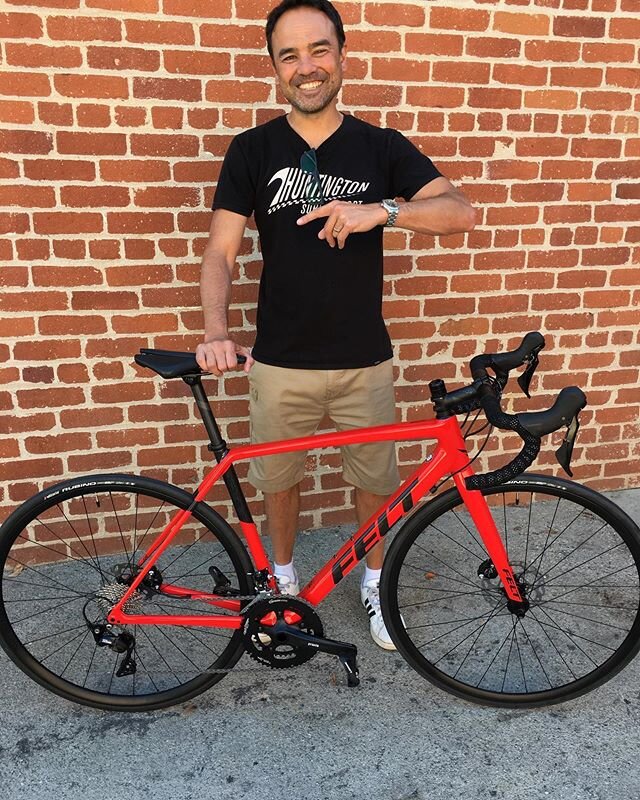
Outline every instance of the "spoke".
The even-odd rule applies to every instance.
[[[41,636],[35,639],[31,639],[27,641],[22,643],[25,648],[29,648],[33,644],[73,631],[84,629],[88,626],[83,622],[82,624],[73,626],[69,628],[58,631]]]
[[[80,563],[88,566],[98,574],[101,574],[91,562],[83,558],[75,558],[53,548],[40,542],[29,541],[29,544],[34,545],[51,552],[58,556],[64,556],[64,562],[59,559],[44,566],[50,566],[53,564],[66,564],[69,562]],[[22,566],[40,574],[33,566],[21,563],[16,556],[11,553],[10,557],[12,561],[22,565]],[[63,540],[59,539],[62,544],[67,547]],[[49,579],[53,581],[55,579]],[[65,586],[65,588],[71,588]]]
[[[57,589],[57,587],[45,586],[39,583],[33,583],[29,581],[25,581],[19,578],[9,577],[5,577],[3,582],[10,584],[10,585],[17,584],[33,586],[45,591],[52,591]],[[79,597],[86,597],[91,596],[92,593],[87,594],[78,592],[69,587],[64,587],[66,591],[74,593]],[[57,599],[53,596],[47,599]],[[14,556],[10,557],[15,560]],[[10,601],[4,600],[5,603]]]
[[[97,545],[94,537],[93,530],[86,503],[85,496],[83,493],[81,496],[87,524],[92,541],[96,559],[96,563],[101,576],[103,586],[107,582],[102,571],[100,564],[100,559],[98,553]]]
[[[486,669],[480,679],[476,684],[477,687],[479,687],[499,655],[506,643],[510,636],[513,637],[513,626],[511,631],[506,635],[500,646],[494,655]]]
[[[33,613],[18,620],[12,620],[11,624],[15,626],[28,620],[47,612],[56,611],[67,606],[71,603],[76,601],[80,598],[74,596],[72,599],[65,602],[61,604],[57,604],[48,608],[33,612]]]
[[[458,643],[453,645],[449,650],[436,661],[433,662],[434,668],[444,659],[474,635],[478,630],[478,634],[472,643],[464,658],[463,663],[467,659],[472,648],[478,640],[492,619],[496,619],[502,615],[498,613],[498,605],[490,611],[486,620],[480,625],[469,633],[462,639]],[[423,647],[442,638],[442,636],[439,636],[424,644]],[[455,674],[457,675],[463,665],[461,664]],[[450,632],[454,633],[458,628]],[[442,634],[446,636],[449,634]],[[461,625],[460,627],[465,627]]]
[[[559,496],[556,502],[555,507],[551,521],[549,524],[543,548],[532,564],[527,566],[525,561],[525,571],[539,560],[539,564],[537,570],[536,575],[542,574],[542,564],[549,545],[549,541],[553,531],[556,518],[559,510],[561,499]],[[533,495],[531,498],[531,503],[533,503]]]
[[[68,542],[63,539],[49,527],[46,522],[42,521],[38,516],[34,521],[37,522],[49,531],[63,546],[66,550],[68,548],[69,553],[76,555],[76,559],[71,555],[59,551],[37,540],[26,540],[32,545],[34,544],[44,549],[52,552],[59,556],[66,556],[65,561],[72,561],[78,563],[86,564],[99,574],[101,574],[100,571],[91,560],[88,560],[83,556],[75,551]],[[71,524],[71,528],[78,539],[79,536]],[[64,516],[62,509],[58,506],[60,513]]]
[[[596,624],[601,626],[628,633],[628,629],[613,624],[590,618],[574,613],[565,611],[561,608],[551,609],[553,612],[563,614],[567,616]],[[546,603],[536,604],[536,608],[545,605],[553,604],[553,600]]]
[[[586,584],[578,585],[570,589],[563,594],[556,596],[555,601],[582,588],[587,588],[600,581],[601,580],[605,580],[613,575],[617,575],[631,568],[636,567],[636,563],[632,563],[624,567],[616,569],[606,574],[600,578],[594,578]],[[592,558],[572,569],[575,569],[601,556],[595,556]],[[546,587],[553,585],[553,582],[548,582]],[[573,570],[568,570],[564,575],[572,571]],[[620,546],[619,544],[614,547]]]
[[[529,635],[524,625],[523,619],[520,619],[520,626],[535,657],[539,664],[541,669],[544,674],[550,689],[552,689],[553,685],[543,664],[539,656],[534,644]],[[526,680],[525,682],[525,688],[526,686]]]
[[[548,569],[546,573],[547,581],[547,586],[555,580],[565,575],[599,557],[616,549],[625,543],[622,540],[608,549],[599,554],[588,559],[580,564],[570,568],[564,572],[560,573],[549,581],[549,576],[556,567],[583,547],[595,536],[609,525],[605,522],[602,526],[579,545],[560,559]],[[535,588],[535,582],[532,588]]]
[[[517,634],[517,628],[514,633],[515,640],[518,654],[521,672],[523,681],[525,688],[525,693],[529,693],[524,667],[524,663],[522,658],[522,654]]]
[[[399,610],[405,610],[409,608],[418,607],[430,604],[438,603],[448,599],[447,597],[439,597],[420,601],[399,605]],[[428,591],[439,591],[446,592],[446,594],[453,594],[457,597],[468,597],[482,594],[481,590],[474,592],[466,592],[462,593],[443,590],[432,589]]]
[[[467,579],[462,580],[458,580],[450,576],[438,573],[438,577],[442,580],[446,580],[452,583],[458,584],[464,586],[470,586],[477,590],[478,590],[478,587]],[[416,567],[416,566],[405,561],[402,566],[404,567],[406,566],[419,572],[424,577],[425,573],[431,571],[430,569]]]
[[[122,527],[120,521],[115,505],[112,493],[113,492],[109,491],[109,498],[110,498],[114,515],[118,528],[123,546],[125,556],[129,569],[132,570],[133,568],[133,562],[132,560],[133,554],[130,558],[124,538]]]
[[[78,533],[62,507],[58,504],[55,504],[71,529],[82,546],[86,552],[91,564],[95,567],[99,574],[101,574],[101,572],[99,564],[95,562],[93,557],[86,545],[82,537]]]
[[[480,553],[475,552],[465,545],[455,539],[452,535],[447,533],[433,523],[431,523],[431,527],[436,531],[451,541],[459,547],[469,553],[475,558],[482,560],[486,557],[486,549],[474,534],[473,532],[456,512],[453,508],[452,513],[454,517],[467,532],[471,538],[479,547]]]
[[[507,674],[510,660],[513,649],[514,640],[516,635],[516,627],[517,619],[515,616],[512,625],[512,633],[511,640],[503,677],[501,688],[501,692],[504,692],[505,683],[507,678]]]
[[[595,666],[599,666],[580,646],[578,639],[601,648],[610,652],[614,653],[616,649],[608,646],[602,643],[574,632],[570,634],[564,628],[557,624],[551,615],[544,609],[539,610],[547,617],[548,621],[541,621],[533,613],[532,616],[541,627],[547,626],[550,629],[559,631],[569,639]]]
[[[97,642],[94,642],[94,648],[92,653],[90,659],[82,686],[86,689],[86,685],[89,675],[90,671],[94,661],[98,648]]]
[[[455,679],[464,665],[475,645],[491,620],[498,618],[503,615],[497,613],[499,609],[498,610],[498,604],[492,611],[490,615],[485,622],[465,638],[449,651],[449,653],[461,645],[477,631],[477,634],[471,643],[462,661],[455,672],[452,677]],[[438,660],[442,660],[447,654]]]
[[[86,640],[87,636],[89,635],[90,631],[87,629],[84,636],[70,657],[67,663],[64,668],[59,675],[62,678],[76,655]]]
[[[38,660],[43,664],[54,655],[78,639],[86,630],[86,626],[82,625],[83,630],[75,636],[65,642],[46,656],[42,658],[38,656]]]
[[[33,597],[29,597],[25,598],[23,597],[15,599],[6,599],[3,601],[5,606],[12,603],[28,603],[48,601],[55,601],[69,599],[75,600],[76,599],[84,599],[84,597],[89,597],[92,595],[57,595],[59,596]]]
[[[423,548],[415,540],[414,544],[432,561],[435,560],[442,564],[458,576],[464,584],[472,587],[477,588],[475,584],[470,581],[466,576],[447,563],[447,562],[440,558],[432,552],[430,553]]]
[[[224,548],[221,547],[219,551],[209,556],[203,561],[192,568],[185,573],[177,576],[172,576],[168,583],[174,586],[176,582],[181,580],[188,576],[195,577],[199,575],[194,571],[208,563],[214,561],[220,554],[225,552]],[[164,567],[165,570],[183,556],[186,552],[180,554],[168,565]],[[190,544],[188,550],[195,544],[201,544],[203,540],[199,540],[191,545]],[[203,577],[210,576],[209,573],[200,573]]]

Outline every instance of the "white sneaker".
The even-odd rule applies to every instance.
[[[297,573],[293,573],[295,574],[294,580],[287,576],[275,575],[278,588],[280,594],[286,594],[291,596],[295,596],[299,594],[300,588]]]
[[[370,631],[372,638],[377,645],[386,650],[397,650],[386,628],[383,618],[380,605],[379,585],[379,581],[374,579],[366,583],[361,589],[361,601],[370,619]]]

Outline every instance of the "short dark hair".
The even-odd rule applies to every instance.
[[[266,25],[266,37],[268,52],[273,61],[272,36],[276,24],[283,14],[290,10],[303,7],[309,7],[320,11],[326,15],[332,22],[336,32],[339,48],[341,50],[345,43],[345,34],[342,20],[338,12],[329,0],[282,0],[282,2],[269,13]]]

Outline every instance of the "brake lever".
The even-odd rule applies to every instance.
[[[516,379],[520,387],[525,394],[527,398],[530,398],[529,387],[534,374],[539,364],[538,354],[539,350],[535,350],[527,361],[528,363],[526,370]]]
[[[571,470],[571,461],[574,445],[578,430],[580,425],[577,413],[569,425],[563,441],[561,445],[556,451],[556,457],[560,465],[569,476],[573,478],[573,473]]]

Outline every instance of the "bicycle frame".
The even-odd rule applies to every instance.
[[[457,417],[452,416],[443,420],[433,419],[335,432],[262,444],[240,446],[228,451],[207,475],[196,491],[190,508],[176,514],[138,562],[140,571],[126,593],[107,617],[111,624],[136,624],[194,626],[238,629],[243,626],[242,600],[192,590],[174,585],[161,587],[160,591],[179,598],[194,599],[237,613],[202,615],[159,615],[127,614],[122,608],[191,516],[196,504],[204,501],[215,483],[237,462],[259,457],[303,450],[323,449],[354,444],[422,439],[436,440],[436,449],[399,488],[386,504],[370,517],[302,589],[298,597],[315,606],[321,602],[333,589],[386,534],[392,526],[404,517],[444,476],[451,475],[501,580],[508,599],[521,604],[522,599],[503,544],[488,506],[481,492],[466,489],[465,478],[474,475]],[[270,564],[255,523],[239,521],[256,571],[270,570]],[[270,585],[275,588],[273,578]]]

